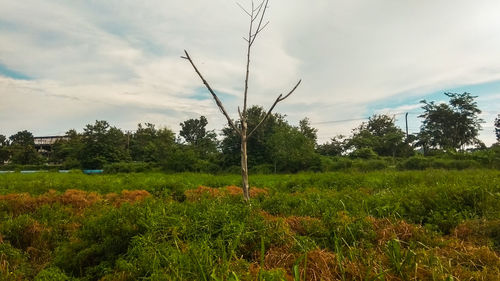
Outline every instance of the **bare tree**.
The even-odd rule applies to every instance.
[[[239,120],[239,124],[233,122],[217,95],[195,65],[188,52],[184,50],[185,55],[181,58],[188,60],[212,96],[221,112],[226,118],[229,125],[241,138],[241,169],[243,196],[246,201],[250,201],[249,189],[247,155],[247,141],[252,135],[266,120],[272,112],[276,105],[290,96],[297,88],[301,82],[300,79],[293,88],[286,94],[280,94],[276,99],[260,122],[249,132],[247,121],[247,101],[249,81],[251,50],[257,37],[268,24],[268,21],[264,23],[265,14],[268,8],[268,4],[269,0],[263,0],[259,5],[255,5],[253,1],[250,10],[246,9],[239,4],[240,8],[249,16],[249,24],[248,37],[243,37],[247,44],[247,48],[246,71],[244,85],[244,92],[243,111],[238,106]]]

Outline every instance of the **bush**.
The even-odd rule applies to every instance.
[[[331,157],[323,156],[319,159],[321,159],[321,170],[324,172],[334,171],[345,170],[351,168],[353,164],[353,161],[347,158],[343,157]]]
[[[135,173],[151,171],[153,168],[152,164],[143,162],[119,162],[117,163],[113,163],[104,165],[104,172],[108,174],[125,173]]]
[[[0,226],[0,233],[2,233],[4,239],[9,241],[16,248],[25,250],[33,244],[35,240],[39,239],[41,230],[41,225],[29,215],[24,214],[14,218],[10,218],[4,221]]]
[[[383,160],[363,160],[361,161],[355,161],[353,165],[353,167],[359,170],[364,172],[371,171],[386,169],[388,166],[387,162]]]
[[[430,167],[430,160],[431,159],[417,156],[415,157],[410,157],[409,159],[405,160],[397,165],[398,169],[403,170],[423,170]]]
[[[0,242],[0,280],[24,280],[33,273],[29,265],[28,260],[28,255],[22,251],[14,247],[10,244],[6,242]]]
[[[55,250],[54,264],[68,272],[78,276],[88,275],[95,279],[103,276],[108,272],[113,269],[114,263],[121,254],[125,254],[133,237],[144,231],[139,224],[141,217],[139,210],[140,208],[135,205],[124,204],[119,208],[104,208],[96,209],[95,212],[87,213],[86,218],[83,222],[81,227],[77,232],[75,238],[63,244]]]
[[[220,171],[220,167],[216,164],[212,162],[211,161],[198,159],[194,165],[193,166],[191,170],[196,172],[205,173],[210,173],[214,174]]]
[[[69,277],[57,267],[49,267],[39,272],[34,279],[34,281],[70,281],[75,279]]]
[[[354,151],[350,154],[351,157],[356,158],[369,159],[373,159],[378,158],[378,154],[371,148],[361,148]]]
[[[62,163],[61,168],[66,170],[75,169],[79,169],[81,168],[81,164],[80,161],[74,158],[68,158]]]
[[[467,159],[463,160],[442,158],[430,157],[423,157],[420,156],[416,157],[412,157],[399,163],[397,166],[399,170],[422,170],[430,168],[438,169],[459,170],[476,168],[480,168],[481,164],[474,160]]]
[[[53,171],[57,171],[63,168],[63,166],[61,165],[49,165],[45,164],[37,165],[26,165],[10,164],[6,164],[8,165],[4,165],[0,166],[0,170],[5,171],[35,171],[44,170]]]
[[[274,165],[270,164],[262,164],[252,167],[250,167],[250,172],[254,174],[271,174],[275,172],[275,168]]]

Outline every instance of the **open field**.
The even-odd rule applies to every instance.
[[[0,280],[311,280],[500,280],[500,171],[479,169],[458,171],[431,170],[423,171],[385,171],[251,176],[253,202],[250,206],[242,201],[238,175],[174,174],[146,173],[86,176],[82,174],[66,174],[48,173],[26,175],[16,174],[0,174]]]

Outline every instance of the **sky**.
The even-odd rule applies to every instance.
[[[210,129],[220,130],[225,124],[225,120],[189,63],[180,58],[185,48],[225,105],[232,118],[237,118],[237,107],[242,104],[246,53],[246,42],[242,39],[248,32],[248,17],[234,1],[220,0],[106,0],[24,0],[20,1],[0,0],[0,134],[8,136],[25,129],[37,136],[62,134],[72,128],[79,131],[96,120],[107,120],[111,125],[127,130],[135,130],[138,123],[149,122],[178,132],[180,122],[203,115],[207,117]],[[270,0],[267,18],[270,23],[257,39],[252,49],[250,77],[249,102],[268,108],[279,94],[288,92],[300,78],[303,83],[291,96],[276,107],[293,125],[306,116],[317,129],[320,144],[339,134],[349,135],[351,130],[373,114],[389,114],[395,117],[399,126],[404,129],[404,113],[408,112],[409,133],[419,132],[422,100],[447,102],[446,92],[471,92],[475,97],[485,122],[479,138],[489,145],[495,142],[493,122],[500,109],[500,0],[434,0],[414,1],[384,0]],[[239,4],[249,8],[251,1],[241,0]]]

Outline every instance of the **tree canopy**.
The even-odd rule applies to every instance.
[[[481,143],[477,137],[483,121],[479,116],[481,112],[475,100],[478,96],[473,96],[466,92],[461,94],[453,93],[444,93],[449,99],[449,103],[435,103],[434,101],[428,102],[424,100],[421,101],[424,113],[418,117],[424,118],[419,135],[419,143],[425,150],[430,149],[451,149],[455,150],[462,149],[469,145],[477,145]]]
[[[84,128],[83,139],[84,145],[82,151],[81,162],[84,167],[91,168],[102,168],[107,163],[118,162],[130,158],[127,149],[127,139],[122,131],[115,127],[111,127],[107,121],[97,120],[93,125],[89,124]]]
[[[347,142],[347,147],[355,152],[356,150],[370,148],[377,154],[381,156],[404,156],[409,150],[408,145],[405,141],[405,133],[395,125],[395,119],[387,115],[373,115],[367,122],[363,122],[359,127],[353,130],[353,135]]]

